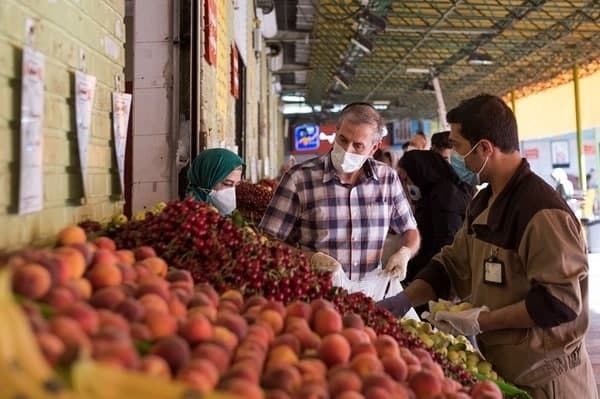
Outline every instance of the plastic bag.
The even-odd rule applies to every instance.
[[[361,279],[357,281],[349,279],[346,274],[340,266],[332,273],[332,285],[346,289],[350,293],[361,292],[373,299],[376,302],[386,298],[394,296],[403,291],[403,287],[397,278],[393,278],[389,275],[381,270],[381,267],[367,274]],[[420,320],[414,309],[412,308],[403,317],[412,319]]]

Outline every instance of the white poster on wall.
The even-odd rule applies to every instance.
[[[127,139],[127,132],[131,106],[132,95],[127,93],[113,92],[112,95],[113,123],[113,127],[115,147],[115,151],[120,181],[121,192],[124,193],[124,178],[125,158]]]
[[[39,211],[43,206],[43,134],[42,130],[44,111],[44,91],[45,57],[42,53],[26,45],[23,50],[21,108],[20,133],[20,176],[18,213],[23,214]]]
[[[91,124],[92,110],[96,85],[96,77],[91,75],[86,74],[80,71],[76,71],[75,75],[76,113],[76,117],[78,144],[81,172],[84,192],[84,196],[87,197],[88,191],[88,155],[89,139]]]

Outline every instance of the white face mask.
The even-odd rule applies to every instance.
[[[479,141],[464,155],[459,154],[459,153],[452,149],[454,157],[466,167],[465,160],[470,154],[472,154],[475,149],[481,142],[482,141]],[[489,159],[489,156],[487,156],[480,169],[476,172],[475,173],[477,181],[477,185],[481,183],[480,175],[481,173],[484,169]]]
[[[228,187],[219,191],[212,190],[209,195],[209,200],[219,211],[223,215],[227,215],[231,214],[236,207],[236,194],[235,187]]]
[[[334,167],[338,172],[343,173],[352,173],[360,169],[368,157],[367,155],[363,155],[347,152],[335,141],[331,155],[331,159]]]

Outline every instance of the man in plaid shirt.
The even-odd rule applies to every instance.
[[[395,233],[400,234],[401,248],[391,256],[385,266],[385,271],[402,280],[405,274],[408,261],[418,250],[420,239],[416,224],[396,171],[384,164],[373,160],[371,156],[378,149],[384,127],[383,118],[369,103],[354,103],[346,106],[339,117],[334,145],[329,153],[296,165],[284,174],[265,213],[259,227],[264,233],[293,245],[299,245],[310,258],[314,267],[341,265],[349,280],[358,281],[379,271],[384,243],[390,227]]]

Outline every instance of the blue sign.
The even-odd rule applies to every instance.
[[[303,124],[295,127],[294,134],[294,139],[295,149],[298,151],[310,151],[317,150],[320,144],[319,131],[319,126],[315,124]]]

